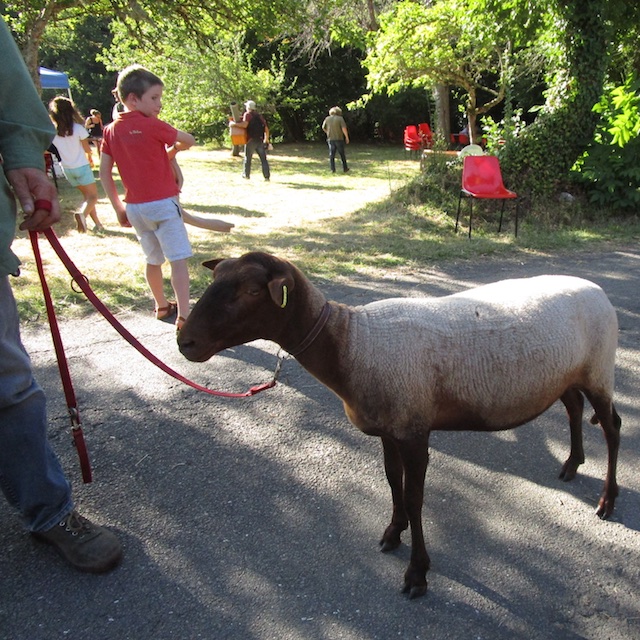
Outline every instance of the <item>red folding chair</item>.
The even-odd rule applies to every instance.
[[[432,148],[433,137],[431,129],[429,123],[420,123],[418,126],[418,133],[423,143],[423,147],[428,148]]]
[[[422,148],[422,139],[421,139],[416,125],[409,125],[405,127],[403,137],[405,152],[409,152],[410,158],[414,151],[417,157]]]
[[[469,219],[469,237],[471,239],[473,206],[473,199],[501,199],[502,203],[498,232],[501,232],[505,204],[507,199],[515,199],[515,234],[517,238],[519,206],[518,197],[516,193],[505,188],[502,177],[498,158],[494,156],[476,156],[470,155],[463,158],[462,187],[460,192],[455,229],[457,233],[461,207],[461,201],[463,196],[470,199]]]

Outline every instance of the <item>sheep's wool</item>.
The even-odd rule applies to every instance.
[[[617,321],[615,311],[601,288],[586,280],[568,276],[540,276],[535,278],[506,280],[441,298],[387,299],[357,308],[349,330],[348,346],[355,370],[367,372],[371,383],[378,384],[380,400],[375,406],[383,422],[385,387],[405,398],[404,402],[388,403],[396,410],[400,405],[409,414],[429,416],[435,421],[451,405],[465,408],[467,413],[488,427],[505,428],[527,421],[544,411],[570,386],[599,387],[611,394],[617,335]]]

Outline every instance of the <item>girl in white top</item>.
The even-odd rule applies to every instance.
[[[89,215],[95,224],[94,230],[102,231],[103,227],[97,215],[96,206],[98,199],[97,186],[92,170],[93,163],[91,150],[88,140],[88,134],[83,125],[83,120],[70,99],[59,95],[49,103],[49,110],[51,118],[56,127],[57,134],[52,142],[58,151],[65,176],[71,185],[77,187],[83,195],[84,199],[81,212],[75,214],[77,229],[81,233],[86,232],[87,226],[86,220]]]

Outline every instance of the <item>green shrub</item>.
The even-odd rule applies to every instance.
[[[624,85],[614,87],[609,86],[593,110],[602,116],[596,130],[595,138],[574,167],[574,174],[584,185],[589,201],[594,204],[624,212],[636,211],[640,206],[640,137],[640,80],[630,78]]]

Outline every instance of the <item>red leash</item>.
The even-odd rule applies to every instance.
[[[92,480],[92,471],[84,438],[75,394],[54,309],[48,285],[45,278],[44,271],[37,240],[37,232],[30,231],[30,237],[34,251],[38,273],[42,286],[46,309],[57,359],[60,374],[70,417],[74,442],[79,457],[83,481],[89,484]]]
[[[280,356],[271,382],[252,387],[244,393],[233,393],[213,390],[193,382],[169,367],[146,348],[118,321],[92,290],[87,279],[76,266],[62,247],[53,229],[50,228],[42,232],[47,238],[55,252],[67,269],[73,280],[93,305],[127,342],[151,362],[172,377],[195,389],[214,396],[230,398],[246,398],[275,386],[283,362]],[[91,470],[82,432],[76,400],[49,288],[46,282],[38,241],[38,232],[30,231],[30,238],[43,290],[48,317],[62,381],[71,419],[74,438],[80,459],[84,483],[91,482]]]

